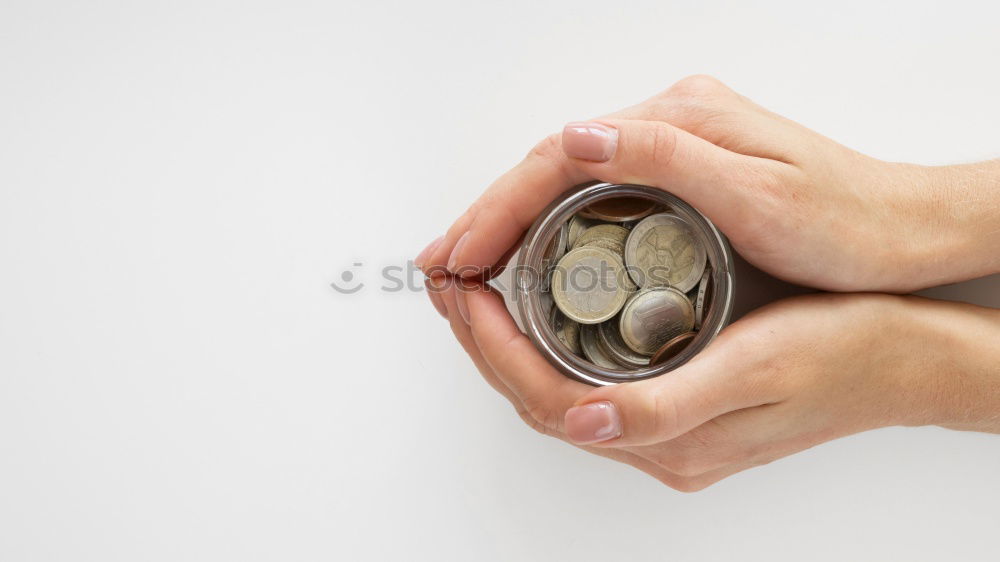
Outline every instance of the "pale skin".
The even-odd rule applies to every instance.
[[[643,470],[676,490],[695,491],[743,470],[849,434],[890,425],[937,425],[950,428],[1000,433],[1000,310],[871,292],[899,293],[1000,272],[1000,162],[940,167],[884,162],[858,153],[760,107],[710,77],[687,78],[656,97],[606,117],[572,125],[541,142],[520,164],[495,182],[446,233],[414,260],[428,273],[431,299],[488,383],[511,402],[524,420],[537,430]],[[726,328],[707,350],[667,376],[597,389],[566,378],[553,368],[517,329],[499,297],[469,279],[458,289],[455,282],[497,262],[550,200],[569,187],[590,180],[650,185],[671,191],[701,210],[729,237],[735,249],[756,266],[782,279],[838,293],[791,298],[759,309]]]

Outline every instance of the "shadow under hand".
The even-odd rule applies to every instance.
[[[770,303],[788,297],[818,292],[817,290],[789,283],[773,277],[752,265],[734,251],[735,298],[732,318],[734,322],[751,311]]]
[[[752,265],[734,251],[735,297],[732,319],[734,322],[752,310],[781,299],[793,296],[819,292],[820,291],[786,282],[771,276]],[[980,278],[953,284],[930,288],[914,293],[929,298],[967,303],[992,308],[1000,308],[1000,273]]]

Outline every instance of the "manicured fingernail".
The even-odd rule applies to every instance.
[[[459,239],[455,245],[450,255],[447,267],[450,272],[454,273],[457,266],[459,255],[470,233],[467,230]]]
[[[440,276],[425,279],[425,288],[431,302],[439,314],[446,319],[448,318],[447,309],[445,304],[441,295],[441,290],[443,290],[446,280]]]
[[[621,419],[615,405],[608,401],[602,401],[575,407],[568,410],[565,416],[565,428],[568,436],[574,443],[583,444],[600,442],[622,436],[622,428]]]
[[[471,318],[467,301],[467,293],[474,289],[469,287],[464,283],[460,281],[457,281],[455,287],[456,305],[461,316],[467,324],[471,324]]]
[[[432,255],[434,251],[440,244],[444,238],[444,236],[440,236],[427,245],[417,256],[414,260],[414,265],[419,268],[422,268],[428,258]]]
[[[569,157],[597,162],[604,162],[610,160],[614,155],[617,147],[618,137],[618,129],[594,122],[576,122],[565,125],[562,135],[562,148]]]

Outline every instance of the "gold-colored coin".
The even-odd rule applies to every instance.
[[[593,221],[583,218],[578,215],[574,215],[567,223],[567,251],[573,249],[580,235],[587,229],[594,225]]]
[[[607,249],[622,257],[624,256],[625,244],[629,231],[621,226],[610,224],[600,224],[589,228],[582,232],[576,241],[575,248],[587,246],[595,246]]]
[[[707,261],[707,255],[705,249],[697,239],[691,226],[679,216],[667,213],[662,213],[646,217],[631,230],[626,241],[624,259],[630,273],[638,287],[669,286],[685,293],[695,286],[701,278]]]
[[[592,246],[587,246],[574,249],[566,254],[559,262],[553,273],[551,287],[552,294],[557,307],[569,318],[583,324],[597,324],[614,316],[623,306],[630,293],[626,272],[619,256],[606,249]]]

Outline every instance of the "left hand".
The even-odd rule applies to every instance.
[[[428,280],[431,299],[451,324],[452,330],[485,379],[512,403],[521,417],[534,429],[643,470],[674,489],[696,491],[738,472],[846,435],[885,426],[938,424],[951,427],[999,432],[996,371],[988,369],[962,371],[962,363],[949,347],[968,355],[976,343],[971,334],[984,338],[982,349],[991,350],[986,365],[997,360],[994,342],[1000,327],[997,311],[918,298],[869,294],[821,294],[789,299],[761,308],[726,328],[708,348],[684,366],[661,377],[598,389],[566,378],[548,363],[515,325],[498,296],[469,281],[463,282],[474,290],[455,289],[455,278],[435,277]],[[950,340],[957,328],[970,339],[960,344]]]
[[[585,123],[573,123],[542,141],[520,163],[501,177],[438,239],[413,260],[428,276],[445,272],[470,278],[495,265],[553,199],[573,186],[594,179],[615,184],[638,184],[664,189],[699,210],[726,235],[735,251],[760,269],[786,281],[825,290],[906,292],[1000,272],[1000,161],[957,166],[931,167],[882,161],[854,151],[755,104],[712,78],[694,75],[645,102]]]

